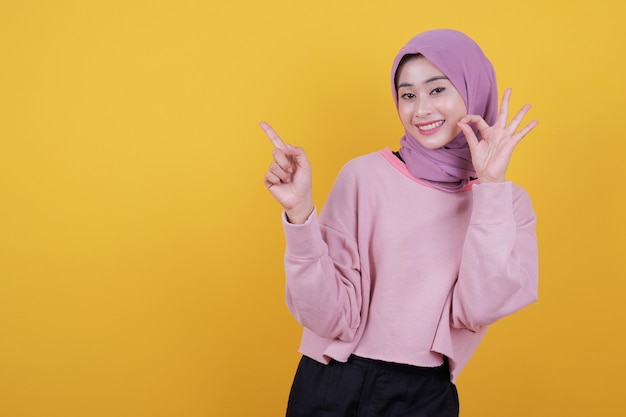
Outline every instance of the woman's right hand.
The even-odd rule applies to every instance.
[[[301,224],[305,222],[313,211],[314,207],[312,196],[312,177],[310,164],[303,149],[285,144],[279,136],[269,124],[262,122],[261,127],[269,138],[273,145],[273,162],[266,173],[264,179],[265,185],[273,196],[283,207],[290,223]]]

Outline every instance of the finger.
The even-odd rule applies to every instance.
[[[536,120],[534,120],[531,122],[519,131],[515,136],[516,142],[518,142],[523,138],[532,130],[537,126],[539,122]]]
[[[477,146],[479,141],[471,127],[466,123],[462,122],[459,122],[458,125],[461,129],[465,136],[469,146],[471,150],[472,149],[476,146]]]
[[[303,148],[292,146],[294,145],[288,145],[288,149],[293,162],[298,166],[306,169],[310,169],[310,164]]]
[[[495,124],[504,128],[506,126],[508,118],[509,106],[510,99],[512,88],[507,88],[504,93],[502,99],[500,108],[500,112],[498,114]]]
[[[279,180],[277,181],[279,182],[286,183],[290,182],[292,177],[291,173],[287,171],[281,167],[276,163],[272,163],[268,169],[268,173],[270,173]]]
[[[284,170],[288,172],[293,172],[293,158],[291,155],[287,155],[282,149],[275,148],[272,153],[275,162]]]
[[[274,146],[274,147],[282,150],[286,150],[287,146],[275,131],[269,124],[265,122],[261,122],[260,125]]]
[[[460,122],[462,123],[471,124],[469,123],[474,124],[477,128],[479,132],[482,132],[490,127],[488,123],[479,115],[467,115],[462,118]]]
[[[528,112],[530,110],[531,106],[530,104],[525,104],[510,122],[506,128],[506,130],[510,132],[511,135],[513,135],[520,125],[523,119]]]
[[[272,186],[281,184],[281,182],[280,178],[276,176],[276,175],[269,171],[265,173],[264,181],[265,183],[268,188],[272,187]]]

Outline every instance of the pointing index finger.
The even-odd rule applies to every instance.
[[[265,122],[261,122],[260,125],[276,149],[277,148],[281,150],[286,150],[287,146],[275,131],[269,124]]]

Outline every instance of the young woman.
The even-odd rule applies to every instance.
[[[499,112],[496,82],[492,65],[475,42],[458,31],[444,30],[427,31],[414,37],[402,48],[393,63],[391,75],[392,92],[405,133],[397,153],[387,149],[353,159],[344,166],[318,218],[311,196],[311,169],[304,150],[284,143],[268,123],[261,124],[274,146],[273,161],[265,175],[265,185],[284,209],[283,221],[287,245],[285,259],[287,305],[304,329],[300,350],[303,355],[290,394],[286,416],[458,416],[459,408],[455,380],[483,337],[487,326],[536,300],[538,269],[535,217],[527,192],[504,178],[515,145],[538,124],[534,121],[519,129],[530,106],[526,105],[508,122],[509,90],[504,93]]]

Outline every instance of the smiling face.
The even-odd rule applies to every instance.
[[[423,56],[419,55],[402,62],[398,70],[396,80],[397,85],[398,111],[402,123],[406,131],[424,147],[430,149],[438,149],[450,143],[461,131],[457,124],[467,113],[466,106],[461,96],[448,78],[435,66]]]

